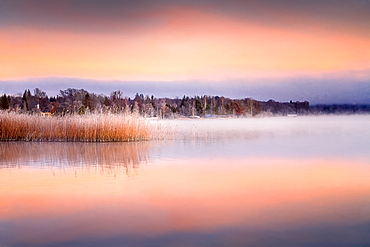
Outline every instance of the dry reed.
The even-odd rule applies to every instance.
[[[136,141],[148,140],[151,138],[150,125],[143,118],[134,115],[114,114],[98,114],[76,115],[71,115],[60,117],[45,117],[35,114],[35,115],[0,112],[0,141],[70,141],[93,142]]]

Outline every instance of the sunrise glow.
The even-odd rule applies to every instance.
[[[0,25],[1,38],[0,43],[1,56],[0,61],[0,79],[54,76],[99,79],[134,80],[172,80],[203,79],[243,78],[271,73],[295,73],[299,72],[316,73],[356,69],[361,70],[368,69],[370,60],[370,37],[359,32],[355,33],[337,28],[329,28],[328,23],[312,22],[308,16],[285,16],[282,12],[279,20],[304,23],[301,28],[281,22],[267,24],[258,22],[247,16],[236,16],[193,6],[178,6],[173,7],[159,6],[155,10],[146,9],[138,10],[138,16],[132,15],[132,21],[123,22],[121,17],[116,18],[104,16],[103,19],[93,18],[92,13],[83,13],[63,26],[54,28],[46,23],[42,25],[37,22],[11,26]],[[63,11],[73,6],[55,5],[52,11],[63,17]],[[87,24],[78,29],[73,26],[74,22]],[[61,18],[61,25],[67,21]],[[266,6],[267,12],[273,11]],[[96,30],[88,28],[96,26]]]

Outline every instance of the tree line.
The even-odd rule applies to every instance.
[[[98,112],[102,113],[106,112],[115,113],[130,113],[139,114],[145,117],[174,118],[181,116],[190,117],[233,116],[254,116],[263,114],[268,115],[301,113],[307,113],[309,110],[309,102],[305,101],[303,102],[293,101],[282,103],[271,100],[265,102],[255,100],[251,98],[237,99],[233,99],[221,96],[187,96],[185,95],[181,98],[157,98],[152,95],[150,96],[137,93],[134,98],[126,97],[121,90],[111,92],[110,96],[99,94],[91,93],[84,89],[68,88],[60,91],[59,95],[52,97],[48,97],[46,93],[38,88],[34,88],[33,93],[27,88],[22,95],[16,95],[12,96],[4,94],[0,99],[0,109],[7,109],[11,111],[33,113],[48,113],[52,115],[62,116],[66,114],[82,114]]]

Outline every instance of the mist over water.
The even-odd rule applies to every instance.
[[[180,120],[170,120],[170,126],[175,126],[176,138],[185,142],[189,142],[198,145],[207,145],[208,148],[215,149],[219,149],[223,154],[231,157],[235,155],[239,155],[246,156],[250,155],[269,156],[273,155],[288,156],[307,156],[311,155],[356,157],[361,156],[367,156],[370,145],[368,138],[370,138],[370,131],[367,126],[370,122],[370,115],[357,115],[353,116],[313,116],[291,117],[247,118],[212,119]],[[218,151],[213,155],[219,155]]]
[[[353,115],[349,116],[318,116],[222,119],[185,119],[158,121],[152,123],[167,128],[167,140],[125,143],[0,142],[0,246],[269,246],[366,246],[370,244],[368,233],[370,226],[370,152],[370,115]]]

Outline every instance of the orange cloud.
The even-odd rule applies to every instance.
[[[0,72],[1,79],[28,77],[57,76],[78,77],[99,79],[146,80],[218,79],[228,77],[239,78],[273,72],[283,73],[298,72],[323,72],[354,69],[368,69],[370,59],[370,40],[366,38],[323,29],[319,26],[309,26],[308,29],[296,30],[259,25],[227,16],[211,14],[190,8],[173,9],[160,11],[156,14],[162,17],[162,25],[150,26],[136,31],[132,29],[106,33],[81,33],[56,30],[56,32],[18,28],[10,30],[0,30],[3,38],[0,44],[1,53],[0,64],[3,68]]]

